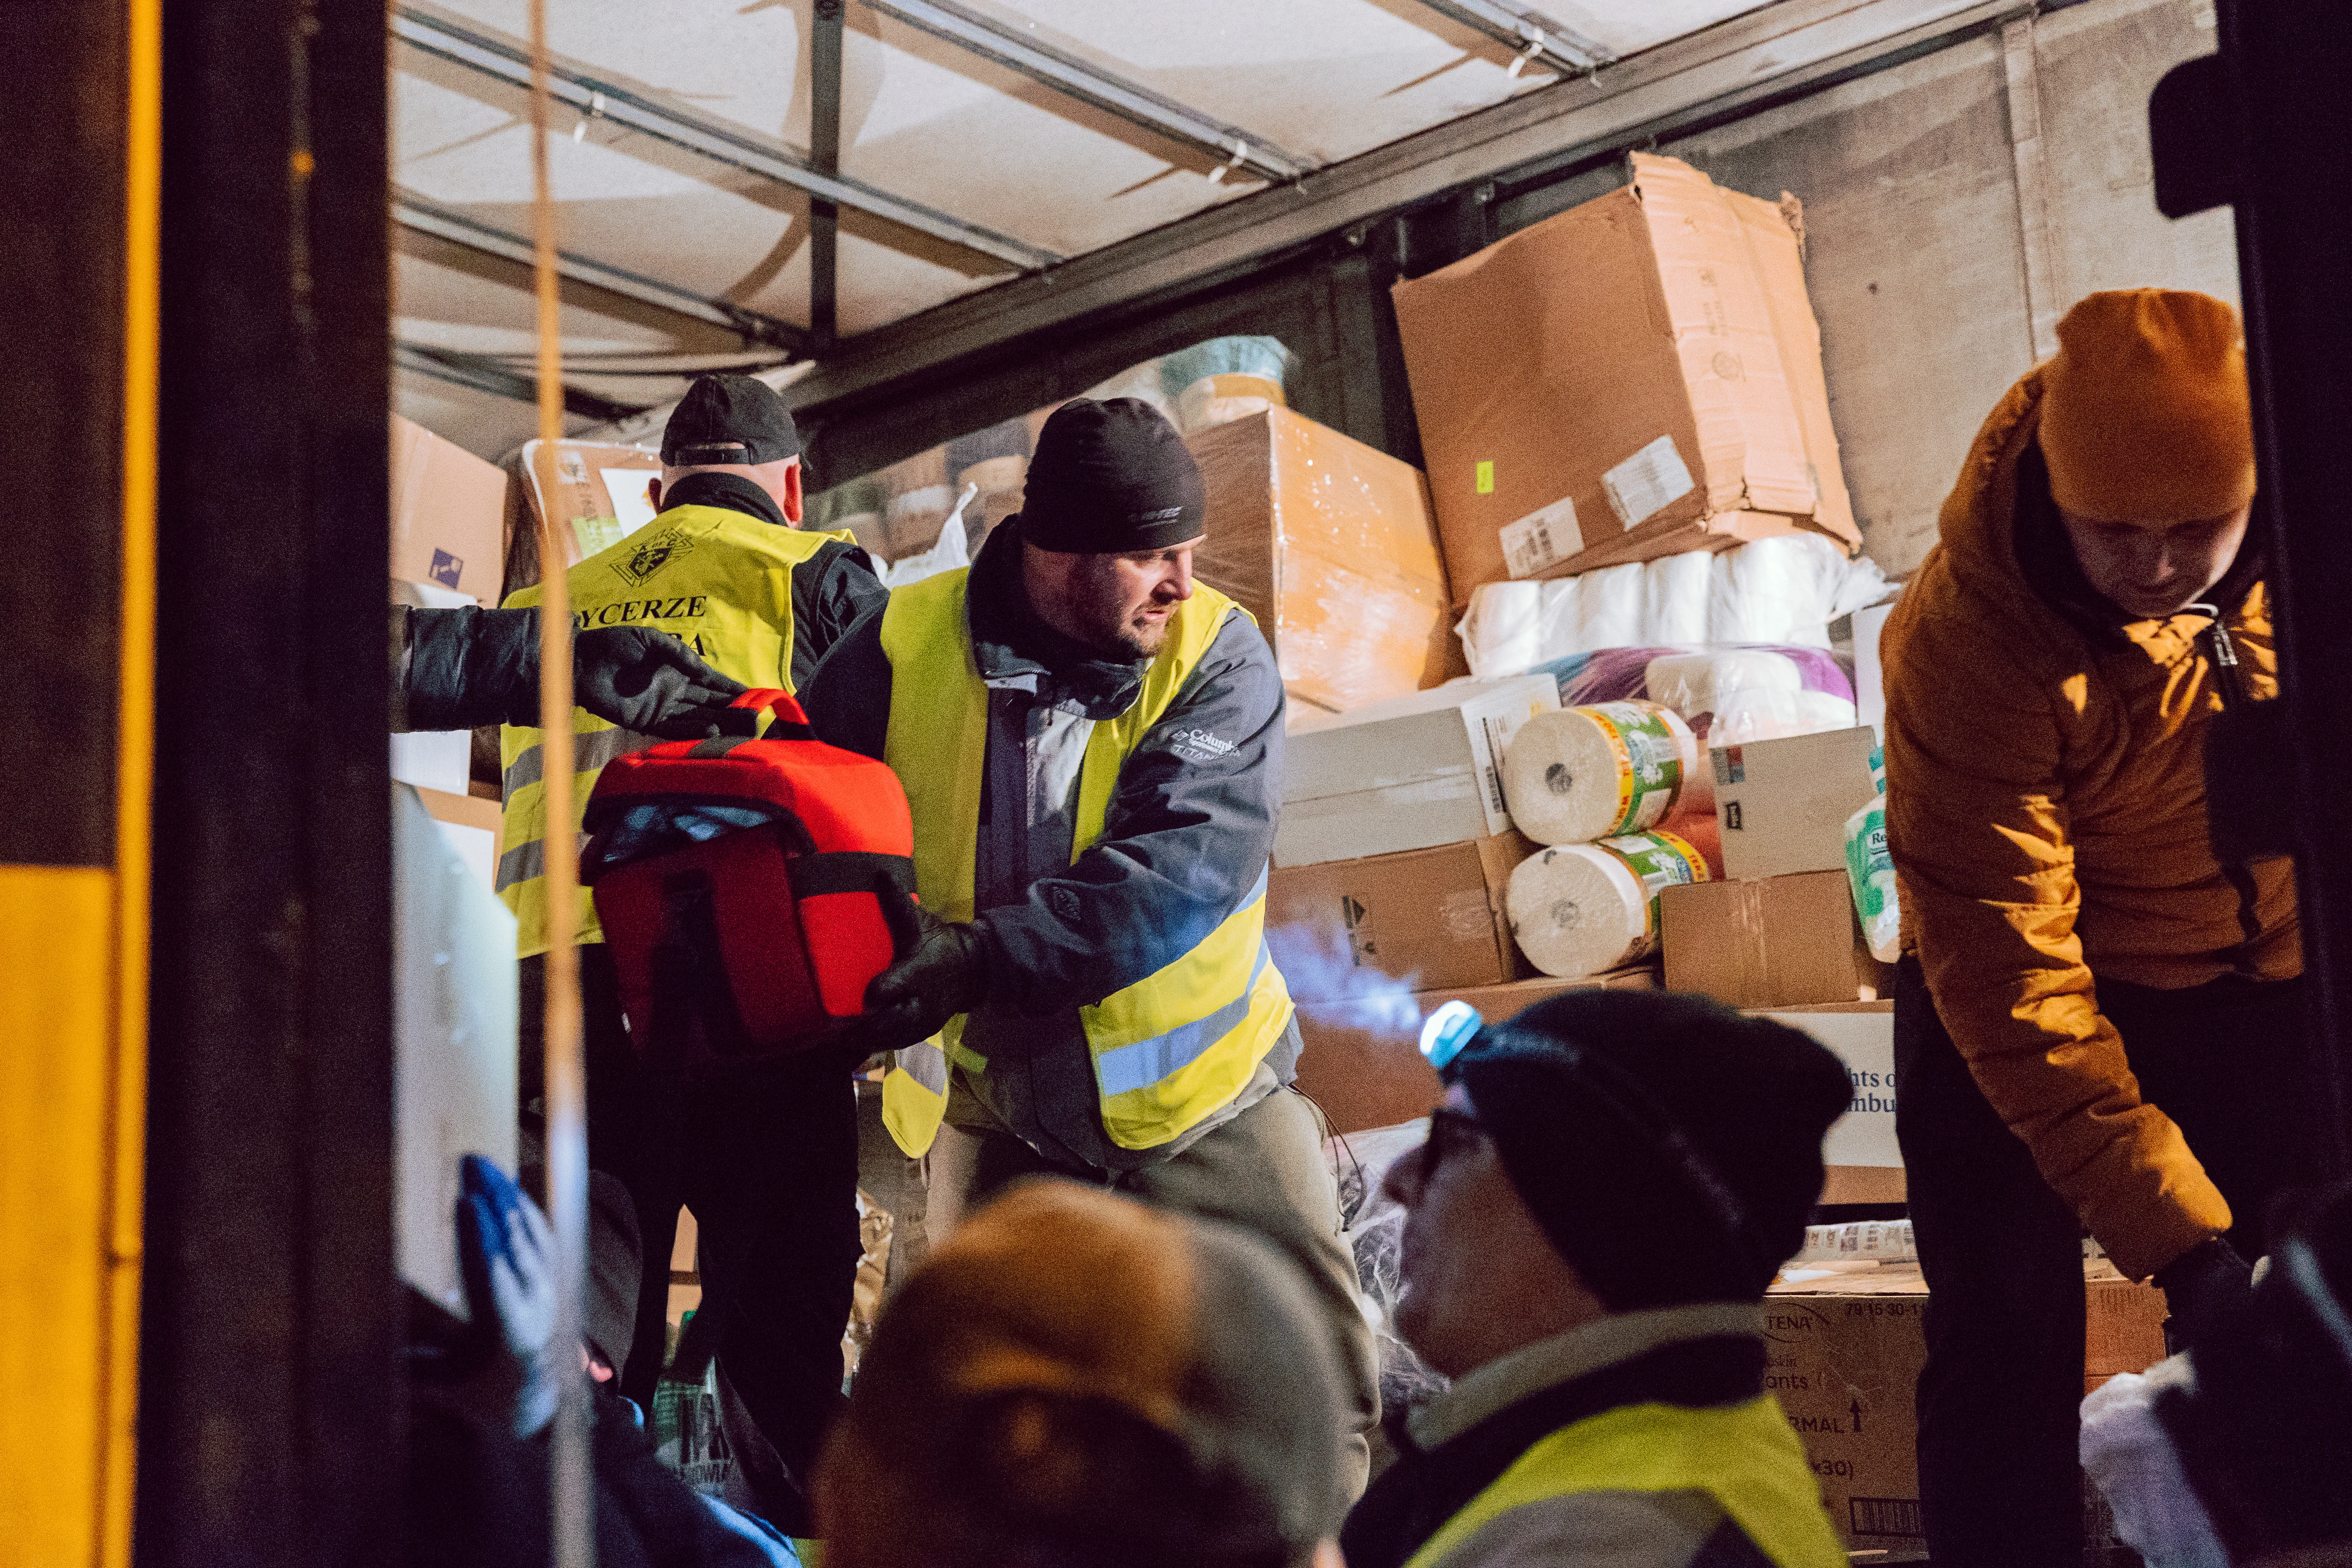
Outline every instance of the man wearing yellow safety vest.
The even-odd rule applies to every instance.
[[[805,1484],[825,1426],[841,1404],[839,1341],[849,1314],[861,1246],[856,1208],[856,1141],[853,1088],[842,1053],[816,1052],[683,1085],[649,1070],[633,1053],[619,1005],[617,976],[588,898],[578,908],[591,1165],[621,1178],[636,1203],[644,1258],[635,1336],[622,1369],[622,1393],[647,1405],[661,1370],[673,1240],[681,1203],[697,1215],[704,1312],[717,1326],[719,1368],[797,1484]],[[753,687],[802,688],[820,656],[887,595],[847,535],[803,532],[801,444],[789,410],[772,388],[743,375],[700,377],[667,421],[652,521],[567,573],[575,625],[582,632],[633,625],[675,634],[720,674]],[[522,964],[525,1100],[541,1059],[538,1034],[548,938],[541,731],[511,724],[502,733],[505,816],[497,886],[517,918]],[[573,821],[559,837],[562,853],[576,854],[578,819],[604,763],[656,741],[575,710]],[[761,1510],[783,1530],[807,1533],[805,1498],[762,1495]],[[537,604],[536,585],[510,596],[511,607]]]
[[[992,533],[975,565],[901,589],[829,655],[812,682],[812,717],[823,739],[889,762],[909,795],[924,933],[909,955],[873,982],[857,1037],[876,1049],[905,1047],[885,1086],[885,1120],[904,1149],[933,1152],[929,1228],[941,1237],[973,1203],[1020,1175],[1053,1171],[1115,1186],[1147,1201],[1243,1224],[1283,1247],[1309,1278],[1350,1378],[1357,1431],[1375,1418],[1373,1353],[1314,1108],[1288,1086],[1299,1046],[1291,1001],[1263,941],[1265,879],[1278,798],[1285,693],[1269,646],[1246,612],[1192,577],[1192,552],[1204,534],[1201,475],[1172,427],[1143,402],[1079,400],[1058,408],[1041,431],[1020,514]],[[1359,1486],[1368,1459],[1360,1437],[1353,1464]]]
[[[1846,1562],[1805,1456],[1777,1401],[1765,1393],[1764,1290],[1799,1246],[1823,1178],[1821,1139],[1852,1095],[1846,1071],[1832,1054],[1796,1030],[1692,996],[1600,990],[1560,996],[1476,1034],[1442,1070],[1448,1088],[1423,1148],[1399,1158],[1382,1189],[1404,1208],[1396,1321],[1401,1334],[1452,1385],[1391,1425],[1400,1457],[1352,1510],[1340,1538],[1349,1568],[1836,1568]]]

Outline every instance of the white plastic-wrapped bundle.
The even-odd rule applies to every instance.
[[[1468,613],[1457,626],[1472,672],[1481,678],[1515,674],[1558,658],[1610,647],[1688,644],[1765,643],[1827,648],[1829,622],[1877,601],[1887,592],[1885,577],[1874,562],[1846,559],[1837,546],[1820,535],[1798,534],[1758,541],[1718,553],[1696,552],[1548,581],[1486,584],[1474,591]]]
[[[1697,644],[1710,641],[1709,616],[1712,597],[1713,559],[1702,552],[1686,552],[1646,563],[1643,568],[1643,616],[1639,642],[1650,644]]]
[[[1544,973],[1562,979],[1599,974],[1647,955],[1655,945],[1658,928],[1656,897],[1664,887],[1709,879],[1708,865],[1694,846],[1674,835],[1654,831],[1605,839],[1596,843],[1549,847],[1514,869],[1507,893],[1507,914],[1513,934],[1528,961]]]
[[[1806,689],[1793,691],[1753,689],[1731,692],[1716,710],[1706,739],[1710,748],[1853,728],[1859,723],[1854,702],[1832,693]]]
[[[1697,751],[1692,731],[1675,712],[1654,703],[1623,700],[1537,714],[1513,736],[1501,770],[1504,791],[1516,826],[1538,844],[1582,844],[1650,828],[1665,820],[1697,766]]]
[[[1725,648],[1664,655],[1650,659],[1645,670],[1645,686],[1650,699],[1686,717],[1717,714],[1735,694],[1757,689],[1794,693],[1805,689],[1804,674],[1793,658],[1768,648]]]
[[[1572,618],[1577,650],[1635,645],[1643,642],[1645,567],[1638,563],[1583,574],[1573,581],[1577,586],[1564,596],[1563,607]],[[1559,617],[1556,614],[1544,616],[1545,631]]]

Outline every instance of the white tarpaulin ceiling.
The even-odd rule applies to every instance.
[[[1757,0],[934,0],[851,3],[843,10],[839,173],[857,200],[842,204],[837,268],[837,330],[845,338],[1260,189],[1279,173],[1307,173],[1553,83],[1581,56],[1615,61],[1757,7]],[[562,246],[582,275],[603,268],[614,289],[567,282],[563,320],[569,386],[618,405],[651,405],[677,395],[681,370],[780,362],[785,352],[711,319],[738,307],[774,340],[811,322],[810,196],[775,172],[810,160],[813,0],[548,0],[550,47],[559,59],[558,104],[551,159]],[[526,0],[395,1],[394,140],[398,206],[395,331],[402,412],[487,455],[530,434],[530,406],[478,386],[527,387],[532,319],[528,266],[511,258],[530,226],[527,100],[517,81]],[[1003,56],[1064,77],[1055,85],[968,47],[974,37]],[[1132,91],[1125,116],[1069,89],[1075,79],[1106,98]],[[904,18],[963,31],[961,43]]]

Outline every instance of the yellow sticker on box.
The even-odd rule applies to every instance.
[[[1494,462],[1490,460],[1477,460],[1475,466],[1475,492],[1482,495],[1493,493],[1495,487]]]

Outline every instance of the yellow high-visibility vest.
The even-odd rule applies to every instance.
[[[781,528],[744,513],[711,506],[684,505],[666,510],[639,531],[572,567],[567,574],[575,633],[603,626],[641,625],[678,636],[713,668],[750,686],[791,689],[793,638],[792,573],[830,541],[851,542],[851,534]],[[510,724],[501,729],[503,828],[495,883],[499,895],[518,918],[518,956],[541,954],[550,946],[545,879],[547,826],[543,795],[541,731]],[[616,757],[657,743],[656,738],[624,730],[575,708],[572,852],[577,854],[580,821],[601,768]],[[593,902],[584,892],[578,898],[577,942],[603,940]],[[536,584],[508,597],[507,607],[536,607],[542,590]]]
[[[1823,1509],[1817,1483],[1776,1399],[1763,1395],[1734,1405],[1697,1408],[1653,1404],[1620,1407],[1571,1424],[1539,1440],[1446,1522],[1409,1559],[1405,1568],[1441,1568],[1486,1526],[1512,1510],[1583,1492],[1706,1492],[1778,1568],[1843,1568],[1849,1559]]]
[[[1092,1058],[1105,1132],[1120,1148],[1143,1151],[1171,1142],[1233,1100],[1290,1021],[1294,1006],[1263,939],[1265,876],[1261,867],[1243,904],[1186,955],[1079,1013]],[[885,756],[906,787],[913,819],[918,892],[924,905],[945,920],[968,921],[973,915],[981,792],[988,729],[988,693],[972,658],[966,614],[967,574],[959,570],[923,580],[893,595],[879,628],[893,680]],[[1073,859],[1100,840],[1118,773],[1211,647],[1229,615],[1247,614],[1223,595],[1199,584],[1177,609],[1136,701],[1119,718],[1094,724],[1080,767]],[[885,1124],[910,1157],[927,1151],[944,1115],[948,1058],[973,1072],[985,1072],[985,1061],[961,1045],[964,1018],[959,1016],[933,1041],[903,1053],[884,1083]]]

